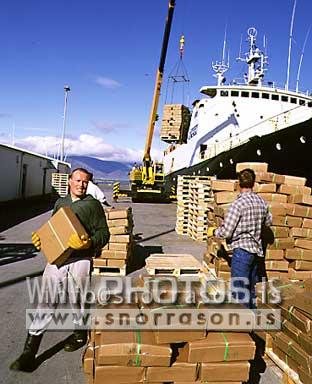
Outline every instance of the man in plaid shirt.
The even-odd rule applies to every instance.
[[[262,198],[252,191],[255,181],[255,172],[251,169],[245,169],[238,173],[238,177],[240,193],[237,198],[231,205],[225,217],[223,224],[218,228],[210,227],[208,230],[208,236],[215,236],[219,238],[225,238],[233,251],[231,266],[232,290],[233,297],[244,304],[247,308],[255,308],[255,286],[258,280],[257,267],[258,269],[259,258],[264,257],[261,238],[262,225],[269,226],[272,224],[272,216],[265,201]],[[249,295],[244,294],[243,289],[248,291]]]

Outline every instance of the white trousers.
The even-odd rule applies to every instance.
[[[47,329],[53,317],[55,309],[61,304],[65,304],[69,303],[73,314],[76,313],[75,319],[81,319],[85,309],[85,299],[82,295],[82,288],[85,289],[90,281],[90,260],[80,260],[58,268],[55,265],[47,264],[44,271],[42,279],[42,292],[44,292],[44,299],[37,306],[35,315],[28,332],[32,335],[40,335]],[[81,321],[72,321],[78,325],[81,325]],[[50,315],[43,316],[43,313]]]

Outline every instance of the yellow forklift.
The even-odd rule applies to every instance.
[[[165,180],[164,176],[163,163],[154,161],[153,162],[150,155],[155,123],[157,119],[157,112],[161,87],[163,78],[163,73],[173,16],[175,4],[175,0],[169,0],[169,4],[167,17],[164,34],[159,65],[156,76],[154,92],[152,106],[150,115],[143,160],[143,163],[140,167],[135,165],[129,174],[130,190],[120,190],[120,183],[115,183],[113,189],[113,199],[117,201],[118,197],[125,196],[131,197],[133,202],[148,201],[158,202],[159,201],[170,201],[170,191],[166,190]]]

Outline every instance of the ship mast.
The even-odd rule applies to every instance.
[[[215,72],[216,72],[213,76],[217,78],[217,85],[219,86],[223,85],[226,79],[225,80],[224,73],[230,68],[229,63],[229,58],[228,56],[228,61],[226,64],[225,59],[226,37],[226,29],[225,32],[223,44],[222,57],[221,61],[216,61],[214,64],[212,61],[212,67]]]
[[[246,62],[248,65],[248,72],[245,80],[248,85],[255,85],[262,86],[263,82],[264,74],[266,70],[265,65],[267,65],[267,56],[262,52],[260,50],[256,45],[256,40],[257,32],[256,28],[252,27],[248,29],[249,52],[245,54],[245,58],[239,57],[236,59],[239,61]]]

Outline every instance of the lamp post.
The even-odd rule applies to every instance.
[[[64,147],[65,135],[66,122],[67,108],[67,104],[68,92],[70,91],[70,87],[67,85],[65,85],[64,88],[64,104],[63,123],[62,136],[61,143],[61,147],[60,160],[63,161],[64,161],[65,155]]]

